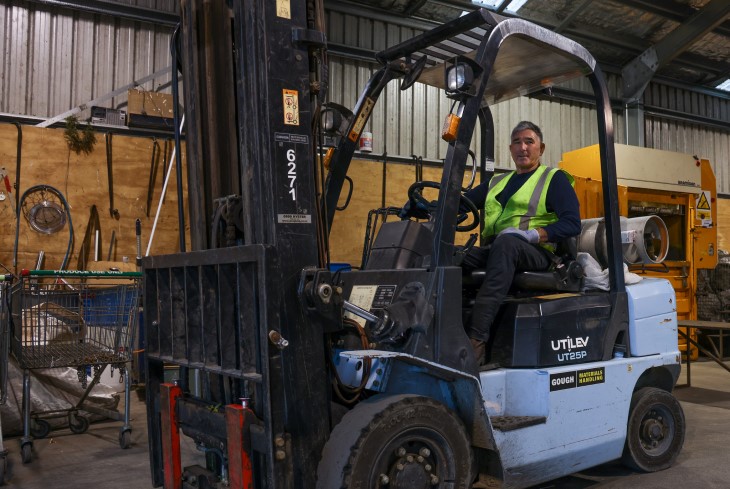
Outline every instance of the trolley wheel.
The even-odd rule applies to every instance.
[[[86,417],[78,415],[71,414],[69,417],[69,428],[73,433],[78,434],[83,434],[88,430],[89,426],[89,421]]]
[[[33,419],[31,422],[31,435],[36,439],[42,439],[47,437],[51,431],[51,426],[49,422],[43,419]]]
[[[32,458],[32,442],[28,442],[26,443],[21,445],[21,460],[23,464],[27,464],[31,462]]]
[[[131,430],[127,429],[127,430],[122,429],[124,430],[120,430],[119,437],[119,444],[121,449],[126,449],[130,448],[131,444]]]

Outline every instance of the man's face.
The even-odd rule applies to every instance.
[[[544,151],[545,146],[540,140],[534,131],[529,129],[525,129],[514,134],[511,141],[510,150],[512,158],[515,163],[517,173],[526,173],[536,168],[540,162],[540,158]]]

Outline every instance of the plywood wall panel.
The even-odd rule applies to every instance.
[[[719,250],[723,250],[730,253],[730,199],[721,198],[717,200],[718,206],[717,220],[718,232],[718,241],[717,246]]]
[[[150,217],[146,217],[147,194],[153,140],[149,138],[112,135],[112,154],[114,205],[119,211],[119,220],[112,218],[109,209],[109,192],[105,136],[98,132],[96,146],[88,156],[69,151],[62,129],[46,129],[24,126],[22,133],[22,155],[19,191],[21,195],[33,185],[49,185],[60,191],[68,201],[75,237],[69,268],[75,269],[92,206],[97,205],[101,227],[102,258],[106,259],[109,251],[111,234],[115,232],[116,244],[111,260],[120,260],[127,255],[132,262],[136,254],[135,222],[138,217],[142,222],[142,253],[146,249],[163,182],[163,151],[158,152],[158,167]],[[46,253],[45,268],[57,268],[61,263],[67,247],[69,234],[67,226],[55,234],[45,235],[32,230],[22,214],[19,221],[18,268],[33,267],[40,250]],[[151,254],[173,253],[179,250],[177,199],[173,173],[157,228]],[[16,219],[8,198],[0,202],[0,264],[12,269]],[[14,125],[0,123],[0,165],[7,169],[11,182],[15,182],[17,131]],[[172,150],[172,140],[168,144],[168,159]],[[159,140],[160,147],[164,148],[164,141]]]
[[[332,262],[344,262],[356,267],[360,267],[368,215],[370,210],[382,207],[383,163],[369,160],[354,160],[350,166],[348,174],[354,181],[354,188],[350,204],[346,210],[337,212],[330,237],[330,257]],[[413,165],[389,163],[386,168],[385,206],[401,207],[407,200],[407,190],[415,180],[415,169]],[[423,167],[423,180],[440,182],[442,172],[441,168]],[[469,233],[457,233],[456,238],[457,243],[463,243],[469,238]],[[437,199],[436,190],[428,190],[423,194],[429,199]],[[344,205],[347,189],[346,183],[339,205]],[[466,172],[464,183],[467,184],[471,175],[470,169]],[[390,220],[398,219],[397,216],[391,216]]]

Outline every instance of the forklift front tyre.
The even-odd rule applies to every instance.
[[[474,459],[469,437],[460,418],[443,404],[426,397],[410,395],[397,395],[372,398],[359,404],[345,415],[333,431],[323,451],[318,470],[317,489],[328,489],[358,487],[398,489],[407,489],[415,487],[442,487],[442,481],[449,481],[449,487],[471,487],[474,471]]]
[[[673,465],[683,445],[685,433],[685,420],[683,411],[680,404],[672,394],[664,390],[652,387],[645,387],[635,392],[632,397],[628,423],[626,441],[622,460],[623,464],[635,470],[646,472],[654,472],[666,469]]]

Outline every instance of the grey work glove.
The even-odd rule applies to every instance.
[[[539,243],[540,238],[537,229],[532,229],[525,231],[513,227],[509,227],[500,232],[499,235],[511,234],[521,238],[525,241],[529,243],[535,244]]]

